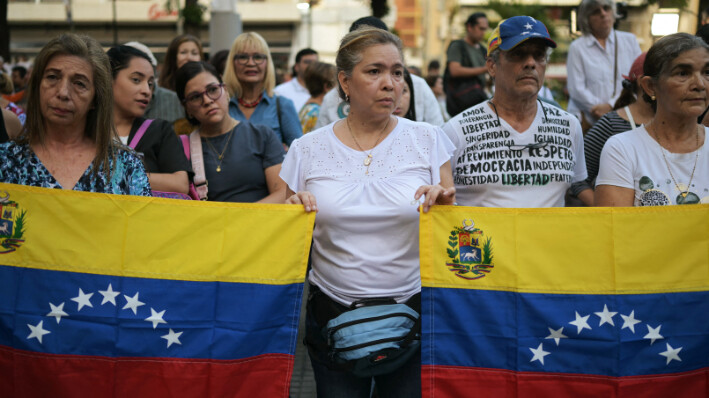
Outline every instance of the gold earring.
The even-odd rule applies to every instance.
[[[656,100],[656,96],[655,95],[651,95],[650,97],[652,101],[655,101]]]

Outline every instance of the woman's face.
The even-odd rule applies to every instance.
[[[252,46],[247,46],[241,51],[237,52],[232,60],[236,76],[240,83],[250,85],[256,85],[263,84],[265,77],[268,62],[265,56],[266,54]]]
[[[130,60],[127,67],[118,72],[113,82],[113,86],[114,106],[117,112],[128,118],[135,118],[143,116],[152,96],[152,89],[154,85],[154,74],[152,66],[148,61],[140,57],[135,57]]]
[[[615,17],[611,6],[607,5],[598,4],[594,10],[589,14],[589,26],[592,34],[596,37],[605,39],[609,35],[615,21]]]
[[[365,117],[374,117],[378,115],[391,115],[399,103],[403,88],[407,85],[404,80],[404,66],[398,49],[392,44],[380,44],[366,48],[361,54],[362,60],[352,69],[352,75],[348,77],[342,70],[337,76],[344,91],[350,98],[350,112],[360,112]]]
[[[92,67],[87,60],[76,56],[68,55],[57,55],[51,58],[42,74],[42,79],[40,85],[40,109],[46,126],[60,126],[69,128],[73,127],[84,129],[85,125],[87,114],[92,107],[95,93]]]
[[[217,78],[209,72],[203,71],[188,81],[185,87],[185,110],[188,115],[198,120],[201,125],[215,125],[221,123],[228,114],[228,96],[224,88],[218,88],[219,82]]]
[[[191,41],[186,41],[179,46],[177,52],[176,65],[178,69],[186,63],[189,62],[197,62],[201,61],[200,53],[199,48],[195,42]]]
[[[662,109],[669,113],[676,113],[688,117],[695,118],[702,114],[709,104],[707,96],[707,87],[709,87],[709,51],[703,48],[696,48],[681,53],[671,62],[666,71],[662,73],[656,83],[650,85],[651,90],[648,95],[656,95],[658,112]]]
[[[400,98],[399,103],[393,113],[395,116],[404,117],[407,113],[410,107],[410,89],[408,84],[404,84]]]

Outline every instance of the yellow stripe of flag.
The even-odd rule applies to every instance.
[[[441,287],[539,293],[606,294],[656,293],[707,290],[709,286],[709,204],[644,208],[505,209],[439,206],[421,217],[420,232],[422,286]],[[489,265],[475,263],[478,253],[484,257],[487,238],[493,259]],[[478,238],[478,246],[466,245],[469,238]],[[465,254],[468,264],[461,261],[461,241]],[[470,269],[470,272],[456,273],[456,269]],[[457,254],[455,259],[448,249]]]
[[[135,277],[198,281],[216,281],[275,284],[303,283],[315,214],[306,214],[301,206],[287,205],[243,204],[187,201],[87,193],[0,184],[0,193],[6,191],[21,210],[26,210],[24,241],[16,251],[0,255],[0,264],[32,268]]]

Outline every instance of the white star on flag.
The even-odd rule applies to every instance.
[[[550,353],[543,350],[543,343],[540,343],[537,349],[536,349],[529,347],[530,351],[534,354],[532,360],[531,358],[530,362],[535,362],[533,361],[538,360],[543,366],[544,364],[544,357],[551,354]]]
[[[577,334],[580,334],[583,329],[587,329],[591,330],[591,328],[588,324],[588,320],[590,316],[590,315],[583,316],[583,317],[577,312],[575,312],[575,317],[577,318],[573,321],[569,322],[571,324],[577,327]]]
[[[547,339],[554,339],[554,342],[555,340],[557,346],[559,345],[561,337],[562,338],[566,338],[568,337],[563,334],[563,327],[562,327],[557,330],[553,330],[553,329],[548,327],[549,332],[550,330],[550,335],[544,338]]]
[[[180,332],[176,333],[171,329],[169,329],[169,333],[166,335],[161,336],[161,338],[163,338],[167,340],[167,348],[169,348],[173,343],[180,344],[181,346],[181,341],[180,343],[179,338],[181,336],[183,332]]]
[[[51,333],[50,331],[43,329],[43,321],[41,321],[35,326],[30,325],[32,324],[27,324],[31,331],[30,335],[26,338],[28,339],[35,338],[40,342],[38,343],[42,344],[42,339],[44,335]]]
[[[651,340],[650,345],[654,344],[655,341],[659,339],[664,339],[664,337],[659,333],[660,331],[661,326],[660,324],[657,328],[653,328],[649,325],[647,325],[648,331],[648,333],[642,338],[646,339],[650,339]]]
[[[681,362],[681,358],[677,355],[682,349],[682,347],[674,348],[672,348],[670,344],[666,342],[666,351],[663,352],[658,355],[664,356],[667,358],[666,365],[670,365],[669,364],[672,360],[676,360]]]
[[[623,320],[623,324],[621,330],[625,328],[629,328],[632,332],[633,333],[635,333],[635,327],[634,329],[635,324],[640,323],[641,323],[641,320],[636,319],[634,316],[634,309],[628,316],[620,314]]]
[[[134,315],[137,315],[137,308],[140,306],[146,305],[144,303],[138,300],[139,295],[138,291],[133,297],[129,297],[129,296],[124,294],[124,298],[125,298],[127,302],[123,308],[121,309],[131,309],[134,313]]]
[[[57,324],[59,324],[62,317],[63,316],[68,316],[68,315],[63,309],[65,303],[63,301],[59,306],[55,306],[53,303],[49,303],[51,311],[45,316],[54,316],[56,319]]]
[[[618,313],[616,312],[612,312],[608,311],[607,305],[604,304],[604,308],[602,312],[595,312],[596,315],[600,317],[600,321],[599,326],[601,326],[606,323],[608,323],[612,326],[614,326],[614,322],[612,318]]]
[[[152,307],[151,309],[151,316],[145,319],[145,321],[153,322],[153,326],[154,330],[157,326],[157,325],[163,323],[167,323],[167,322],[163,320],[163,317],[166,311],[167,310],[164,310],[158,313]]]
[[[113,285],[109,283],[108,289],[103,291],[99,290],[99,292],[103,297],[101,304],[102,305],[108,302],[112,303],[115,307],[117,305],[116,301],[116,298],[120,293],[121,292],[113,291],[112,286]]]
[[[78,310],[76,311],[80,311],[84,306],[87,306],[93,308],[93,306],[90,301],[90,300],[94,293],[85,294],[82,290],[83,289],[79,288],[79,295],[76,297],[70,299],[78,303]]]
[[[525,26],[524,24],[524,26],[526,29],[531,30],[533,26],[528,22]]]

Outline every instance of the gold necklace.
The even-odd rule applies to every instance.
[[[391,119],[391,117],[388,118],[384,128],[380,131],[379,136],[373,147],[371,148],[369,153],[363,150],[363,149],[359,144],[356,139],[351,128],[350,123],[349,116],[346,119],[347,126],[351,136],[356,144],[360,151],[364,152],[367,156],[363,163],[366,168],[365,174],[368,175],[369,166],[371,165],[373,158],[372,152],[379,142],[383,136],[384,131],[386,130]]]
[[[655,135],[655,137],[660,147],[663,158],[667,168],[669,172],[673,182],[681,197],[685,199],[689,193],[689,190],[691,185],[698,161],[699,151],[699,130],[697,130],[696,139],[696,143],[697,147],[694,165],[686,190],[682,191],[679,186],[671,170],[670,165],[667,159],[665,154],[665,150],[660,141],[659,135],[657,132],[657,128],[653,124],[653,128]]]
[[[234,133],[235,128],[232,128],[227,139],[225,144],[221,152],[222,153],[217,152],[210,139],[206,139],[207,143],[216,156],[217,160],[219,161],[218,165],[216,169],[217,172],[221,172],[221,166],[226,149],[228,148],[229,142],[231,138]]]

